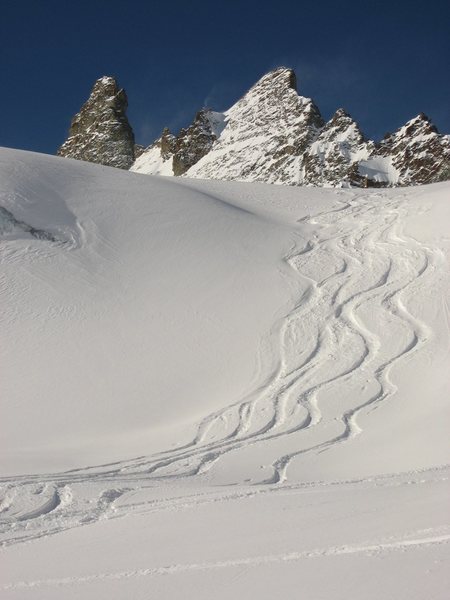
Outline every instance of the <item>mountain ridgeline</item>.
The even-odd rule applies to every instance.
[[[223,114],[204,107],[197,113],[191,125],[183,129],[176,135],[165,128],[158,139],[146,149],[135,144],[133,132],[126,116],[127,100],[125,92],[112,77],[103,77],[96,82],[90,97],[72,121],[68,138],[58,151],[58,155],[125,169],[144,174],[245,181],[256,181],[287,185],[381,187],[423,184],[450,179],[450,136],[440,134],[427,116],[421,113],[378,143],[367,139],[357,124],[344,109],[338,109],[329,121],[325,122],[318,108],[312,100],[298,94],[295,74],[291,69],[280,67],[263,76],[240,100]]]

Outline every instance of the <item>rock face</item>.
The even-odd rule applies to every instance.
[[[296,184],[303,182],[303,160],[305,152],[317,137],[324,123],[319,111],[311,99],[299,96],[296,90],[296,78],[293,70],[282,67],[267,74],[255,84],[243,98],[223,114],[205,110],[198,113],[194,122],[188,129],[182,130],[177,138],[172,162],[174,175],[185,174],[190,177]],[[133,166],[132,170],[160,175],[166,169],[156,164],[153,144]],[[148,160],[146,165],[146,152]]]
[[[176,139],[174,148],[173,159],[173,172],[175,176],[184,174],[204,156],[208,154],[223,129],[224,121],[224,115],[207,109],[202,109],[197,114],[191,126],[186,129],[182,129]]]
[[[135,159],[135,152],[134,135],[126,116],[127,98],[125,91],[119,88],[114,78],[105,76],[96,81],[89,98],[72,120],[68,138],[58,151],[57,155],[129,170]]]
[[[296,88],[296,78],[292,69],[280,68],[267,74],[239,101],[225,113],[225,128],[210,152],[187,172],[189,177],[232,179],[294,184],[302,182],[303,157],[310,144],[316,139],[323,124],[323,120],[318,109],[310,99],[298,95]]]
[[[183,175],[204,156],[211,150],[213,144],[218,138],[224,127],[224,115],[207,109],[202,109],[197,113],[193,122],[188,128],[181,130],[178,136],[174,136],[166,127],[163,131],[161,137],[145,150],[135,162],[132,167],[132,171],[148,174],[171,175]]]
[[[161,137],[157,139],[154,143],[142,152],[131,167],[131,170],[140,173],[158,175],[173,175],[172,161],[175,148],[176,137],[170,133],[169,129],[165,128],[162,133]]]
[[[366,140],[359,127],[346,111],[339,109],[334,115],[331,120],[326,123],[315,140],[306,151],[303,162],[304,166],[303,181],[306,184],[326,186],[347,185],[360,185],[360,176],[357,175],[359,160],[368,158],[374,148],[374,144]]]
[[[389,134],[377,145],[368,161],[361,164],[360,171],[384,159],[392,173],[389,183],[400,185],[408,185],[421,184],[450,179],[450,137],[439,134],[436,128],[425,114],[422,113],[408,122],[393,134]]]
[[[135,144],[134,147],[134,153],[135,159],[142,155],[145,150],[145,148],[144,146],[139,144]]]
[[[421,184],[450,178],[450,138],[439,134],[426,116],[421,114],[378,144],[365,138],[358,125],[342,108],[325,124],[313,100],[297,94],[295,73],[290,69],[281,67],[267,74],[250,89],[236,104],[223,114],[201,111],[190,127],[180,132],[167,152],[163,153],[160,139],[147,149],[133,165],[132,170],[150,174],[185,175],[189,177],[251,181],[260,181],[293,185],[340,186],[377,186]],[[212,127],[209,115],[213,115],[220,127]]]
[[[240,100],[223,114],[204,108],[197,113],[191,125],[175,135],[165,128],[158,139],[146,149],[134,144],[134,136],[125,114],[127,101],[125,93],[110,76],[97,80],[89,99],[72,121],[69,138],[58,151],[60,155],[122,168],[145,174],[263,182],[292,185],[333,186],[384,186],[421,184],[450,179],[450,137],[441,134],[423,113],[378,143],[366,139],[358,125],[345,110],[339,109],[326,124],[312,99],[297,94],[296,75],[291,69],[280,67],[264,75]]]

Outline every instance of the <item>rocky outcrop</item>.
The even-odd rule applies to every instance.
[[[175,145],[176,139],[174,135],[170,131],[168,128],[164,128],[161,137],[155,142],[159,145],[161,154],[163,160],[168,160],[173,156],[175,149]]]
[[[166,128],[158,139],[146,149],[134,144],[134,135],[126,117],[127,96],[112,77],[103,77],[96,82],[90,97],[72,121],[69,138],[60,148],[59,155],[108,165],[148,174],[248,181],[259,181],[278,184],[324,186],[383,186],[420,184],[450,179],[450,137],[440,134],[423,112],[378,143],[366,139],[358,125],[344,109],[339,109],[326,124],[312,99],[297,94],[296,74],[289,68],[280,67],[264,75],[240,100],[223,114],[204,108],[197,113],[192,124],[175,135]]]
[[[330,121],[326,123],[315,140],[306,151],[304,158],[304,171],[303,182],[306,184],[327,186],[348,185],[360,185],[360,179],[357,173],[359,160],[368,158],[374,148],[374,144],[366,140],[358,125],[344,109],[338,109]]]
[[[189,128],[181,130],[175,141],[172,159],[172,170],[170,174],[202,178],[256,181],[293,184],[303,182],[303,160],[305,152],[317,137],[324,123],[319,111],[311,99],[297,95],[295,74],[291,69],[279,68],[267,74],[249,90],[247,94],[225,113],[219,113],[204,109],[198,113],[193,123]],[[167,174],[167,164],[157,156],[158,140],[133,165],[132,170],[150,174]]]
[[[72,120],[68,138],[57,152],[59,156],[67,157],[124,169],[129,169],[135,160],[135,148],[133,132],[126,116],[127,98],[125,91],[119,88],[114,78],[105,76],[96,81],[89,98]]]
[[[365,138],[358,125],[345,110],[339,109],[326,124],[313,101],[297,93],[295,73],[290,69],[281,67],[265,75],[233,106],[223,114],[204,110],[198,113],[193,124],[171,140],[166,153],[161,138],[146,150],[131,169],[148,174],[184,175],[189,177],[254,181],[295,185],[338,186],[369,186],[408,185],[450,179],[449,136],[440,135],[425,115],[421,114],[378,144]]]
[[[134,155],[135,159],[139,158],[139,156],[141,156],[145,150],[145,146],[139,144],[135,144],[134,147]]]
[[[223,129],[224,115],[207,109],[202,109],[197,113],[193,122],[188,128],[182,129],[176,137],[170,133],[169,129],[165,128],[160,138],[145,150],[132,167],[132,171],[148,174],[183,175],[204,156],[209,152]]]
[[[132,171],[144,174],[163,175],[173,175],[172,160],[175,148],[175,143],[176,139],[169,129],[165,128],[162,133],[161,137],[142,152],[131,167]]]
[[[228,179],[277,183],[297,184],[302,182],[303,156],[310,144],[316,139],[323,124],[323,120],[318,109],[311,99],[298,95],[296,88],[296,78],[292,69],[278,68],[266,75],[252,87],[246,95],[224,114],[226,126],[208,154],[189,170],[187,175],[191,177]]]
[[[176,139],[175,144],[173,158],[173,172],[176,176],[184,174],[202,158],[208,154],[223,129],[224,117],[223,113],[217,113],[207,109],[202,109],[196,115],[194,121],[190,127],[181,130]]]
[[[397,178],[394,183],[398,185],[406,185],[423,184],[450,178],[450,137],[441,135],[425,114],[421,113],[416,117],[409,121],[393,134],[389,134],[378,144],[373,157],[379,156],[390,159],[392,165],[396,172]]]

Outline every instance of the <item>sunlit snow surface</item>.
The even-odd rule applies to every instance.
[[[448,599],[450,564],[449,487],[449,271],[450,184],[386,190],[330,190],[150,177],[74,161],[3,149],[0,154],[0,201],[2,224],[0,288],[2,352],[1,415],[1,599],[296,598]]]

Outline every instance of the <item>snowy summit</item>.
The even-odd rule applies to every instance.
[[[112,78],[104,77],[98,80],[88,101],[73,119],[69,137],[59,151],[60,155],[129,169],[138,173],[206,179],[217,179],[328,187],[378,187],[412,185],[450,180],[450,137],[440,134],[423,112],[393,134],[389,134],[379,143],[366,139],[359,126],[345,110],[340,107],[326,124],[312,99],[297,94],[296,74],[290,69],[281,66],[262,77],[236,104],[222,114],[205,107],[197,113],[192,124],[175,135],[166,128],[158,139],[146,149],[134,144],[131,129],[125,116],[124,93]],[[119,102],[120,107],[111,113],[112,99],[114,106]],[[99,129],[99,122],[108,124]],[[102,118],[105,111],[109,118]]]

